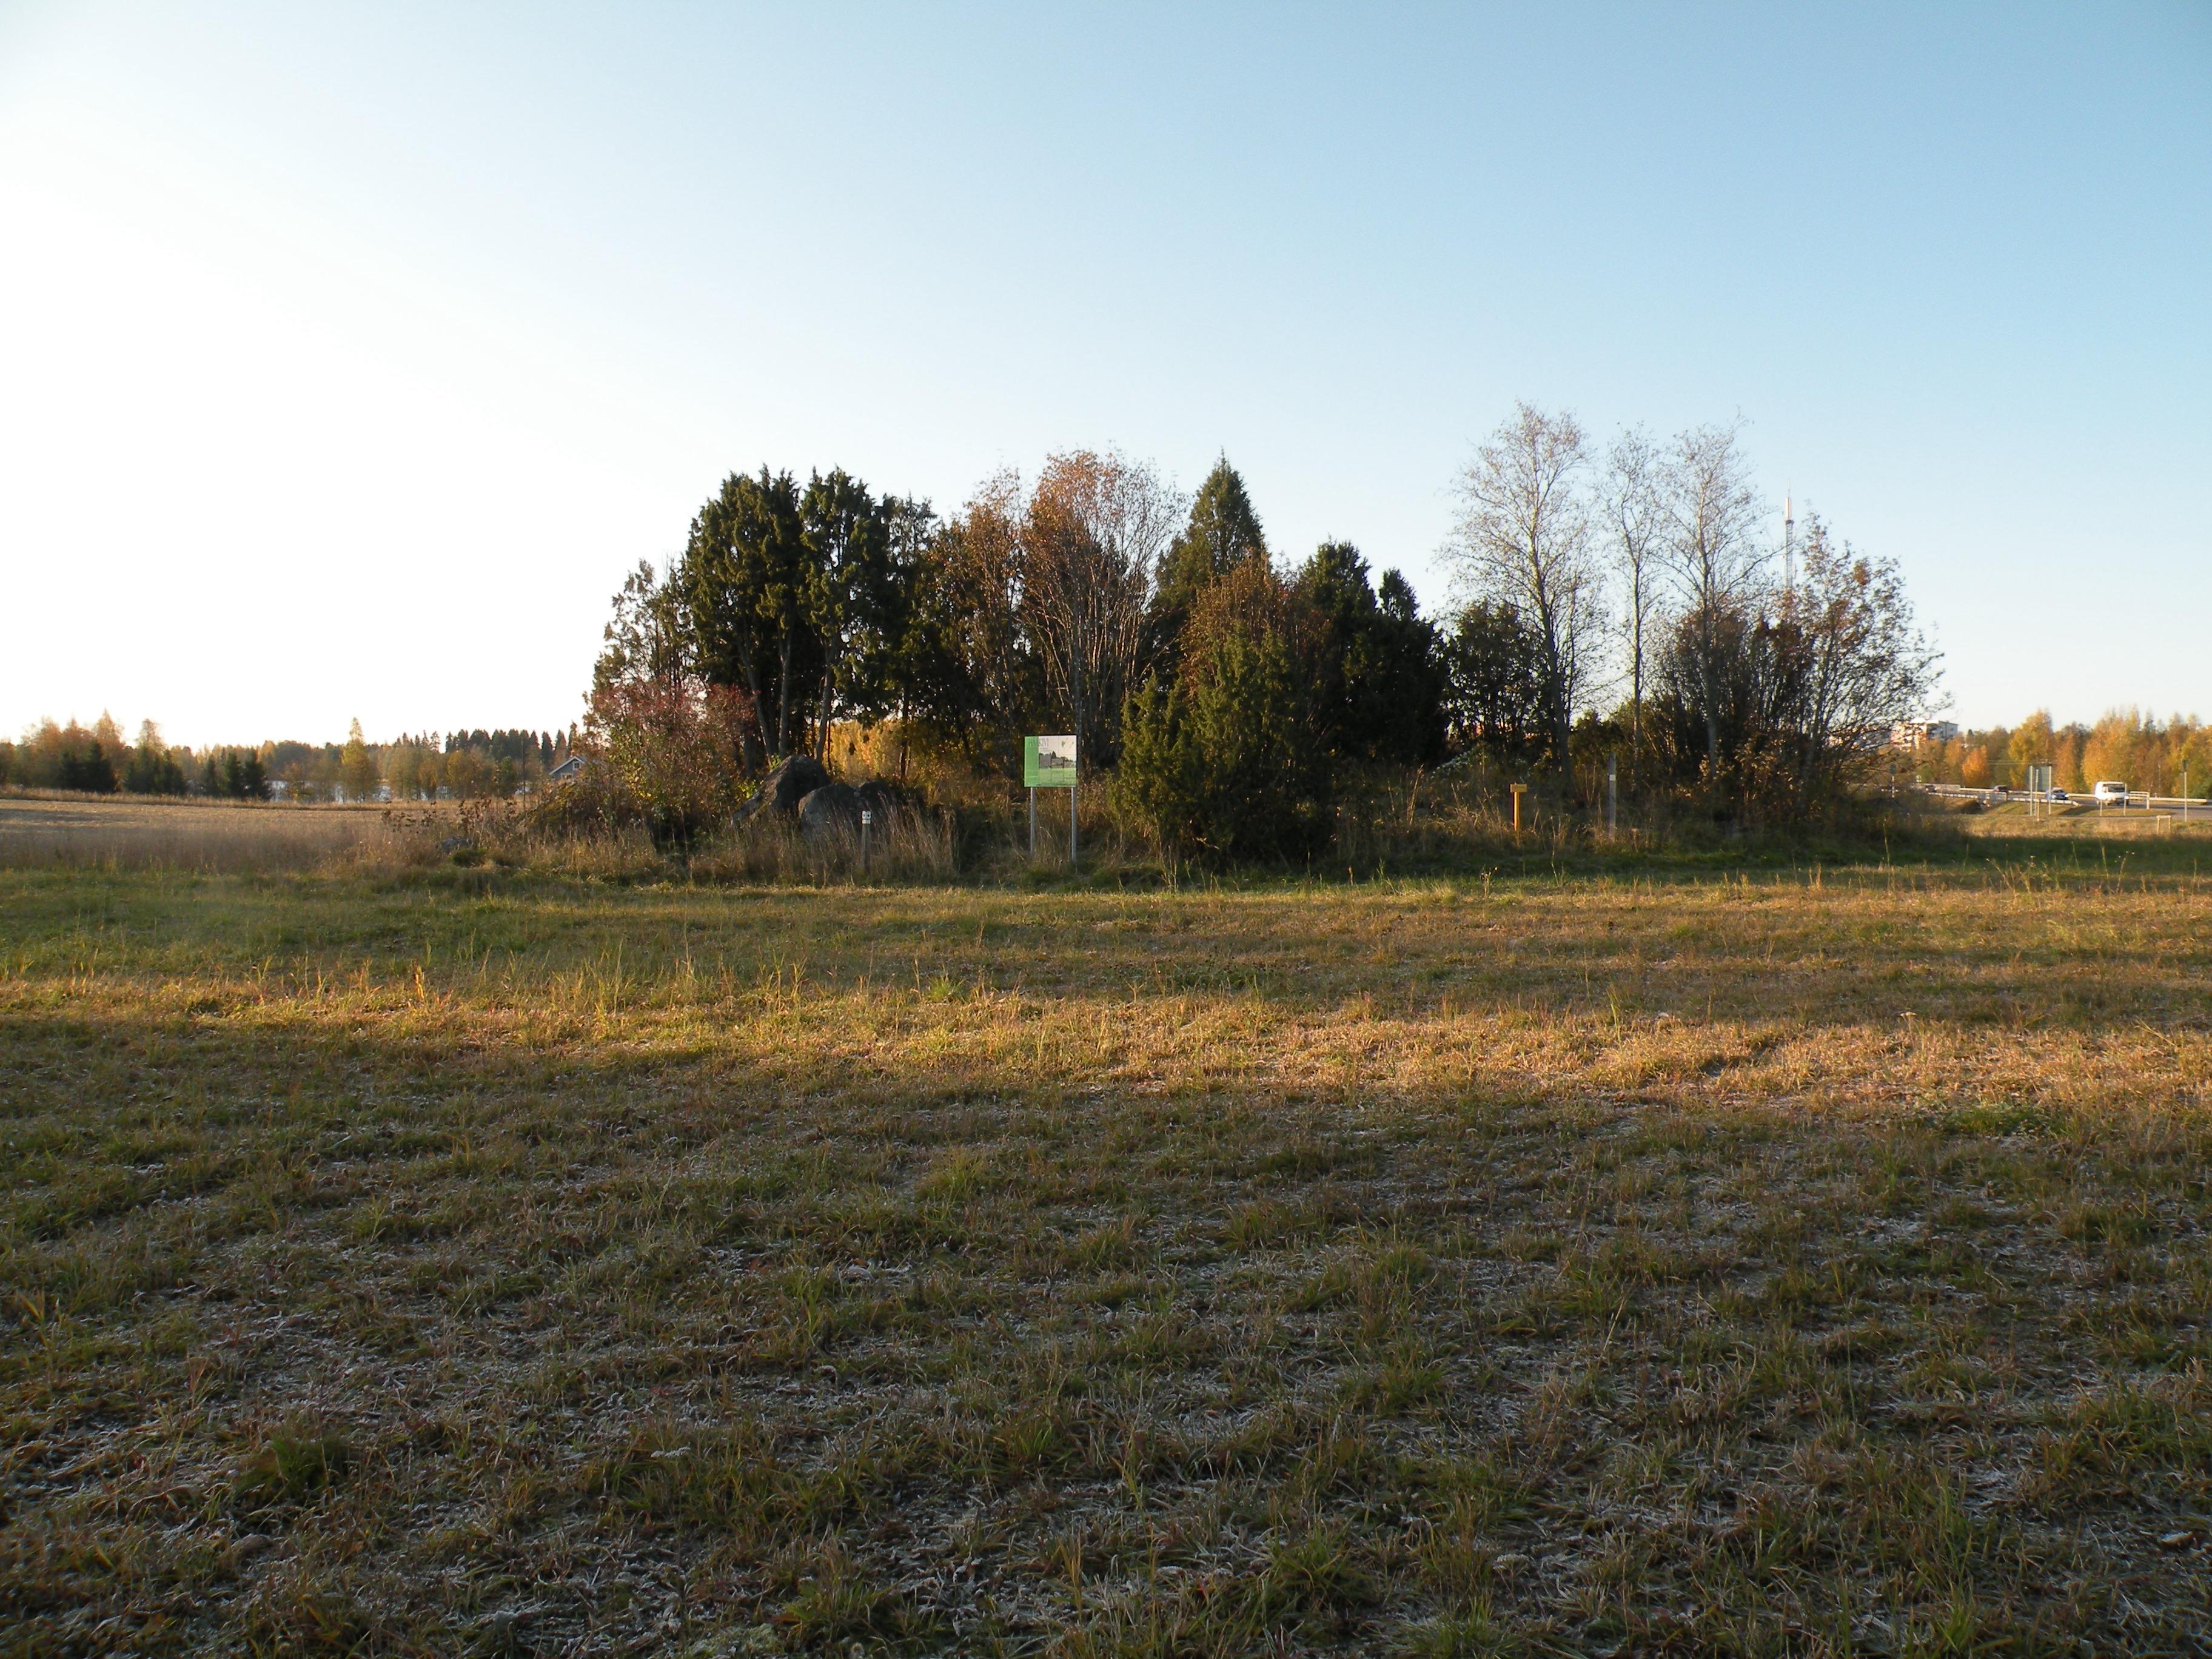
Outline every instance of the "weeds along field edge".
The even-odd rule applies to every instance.
[[[1757,871],[1158,887],[621,883],[483,866],[241,877],[161,871],[0,870],[0,1192],[1,1607],[34,1650],[268,1651],[1698,1652],[2185,1651],[2203,1626],[2212,1463],[2206,1104],[2212,1087],[2212,892],[2185,872],[2069,867]]]
[[[1258,869],[1228,877],[1191,864],[1164,871],[1148,848],[1123,836],[1095,790],[1085,800],[1083,868],[1078,878],[1066,867],[1065,825],[1048,811],[1033,848],[1018,805],[994,799],[939,809],[900,808],[885,825],[830,824],[808,832],[775,818],[732,826],[691,846],[658,846],[641,825],[595,827],[496,800],[392,805],[258,803],[0,792],[0,868],[163,870],[208,874],[321,873],[338,877],[434,879],[451,871],[629,884],[1048,886],[1246,888],[1417,879],[1712,879],[1879,870],[1888,881],[1915,872],[1978,872],[2010,883],[2201,875],[2212,829],[2151,817],[2047,820],[1906,811],[1832,835],[1731,835],[1680,815],[1608,836],[1598,823],[1553,811],[1518,831],[1496,802],[1418,783],[1344,805],[1332,850],[1301,871]]]

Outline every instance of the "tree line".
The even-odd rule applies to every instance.
[[[1662,441],[1635,429],[1597,446],[1571,417],[1521,405],[1474,454],[1456,483],[1458,513],[1446,552],[1460,584],[1452,606],[1425,616],[1406,578],[1337,540],[1295,562],[1277,559],[1243,478],[1224,455],[1189,498],[1145,464],[1109,451],[1054,455],[1032,478],[998,473],[949,515],[915,498],[878,493],[845,471],[732,473],[693,516],[682,552],[663,571],[641,562],[617,596],[589,696],[586,735],[654,819],[680,831],[713,820],[738,780],[796,752],[825,758],[837,723],[897,721],[956,748],[980,770],[1011,776],[1023,732],[1073,730],[1087,770],[1115,777],[1117,802],[1169,849],[1210,857],[1297,856],[1325,840],[1336,794],[1364,768],[1431,767],[1470,757],[1558,780],[1571,795],[1590,796],[1589,756],[1613,753],[1632,788],[1674,793],[1734,817],[1802,816],[1844,794],[1899,720],[1922,711],[1937,680],[1894,564],[1857,554],[1809,512],[1786,571],[1735,428],[1700,428]]]
[[[574,732],[477,729],[404,735],[388,744],[368,744],[355,720],[343,744],[272,741],[253,745],[212,745],[198,750],[166,744],[155,721],[142,721],[135,744],[106,713],[91,726],[46,720],[25,732],[19,743],[0,742],[0,785],[82,792],[253,799],[339,800],[466,799],[510,795],[537,785],[571,752]]]
[[[2175,715],[2162,721],[2133,708],[2109,712],[2093,724],[2055,725],[2048,710],[2038,711],[2014,726],[1988,726],[1923,743],[1899,759],[1902,770],[1915,781],[1982,788],[2027,787],[2030,765],[2051,765],[2055,787],[2079,793],[2101,780],[2114,780],[2160,796],[2191,795],[2203,799],[2212,788],[2212,727],[2192,716]]]

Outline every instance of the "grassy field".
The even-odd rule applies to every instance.
[[[144,866],[255,872],[318,867],[335,858],[374,848],[387,839],[385,809],[368,805],[278,804],[17,793],[0,793],[0,866]]]
[[[471,871],[377,876],[0,869],[0,1652],[752,1653],[2191,1653],[2212,1640],[2211,888],[2183,853],[2034,846],[1930,872],[1867,867],[1167,891],[609,887]]]

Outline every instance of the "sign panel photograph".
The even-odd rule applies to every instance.
[[[1077,739],[1072,735],[1030,736],[1024,738],[1024,782],[1030,787],[1074,787],[1077,782]]]

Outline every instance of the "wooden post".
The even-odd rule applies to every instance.
[[[1606,811],[1607,839],[1613,839],[1617,833],[1617,754],[1609,754],[1607,761]]]
[[[1522,782],[1515,782],[1510,786],[1512,796],[1512,828],[1516,837],[1521,834],[1522,827],[1522,799],[1529,786]]]

